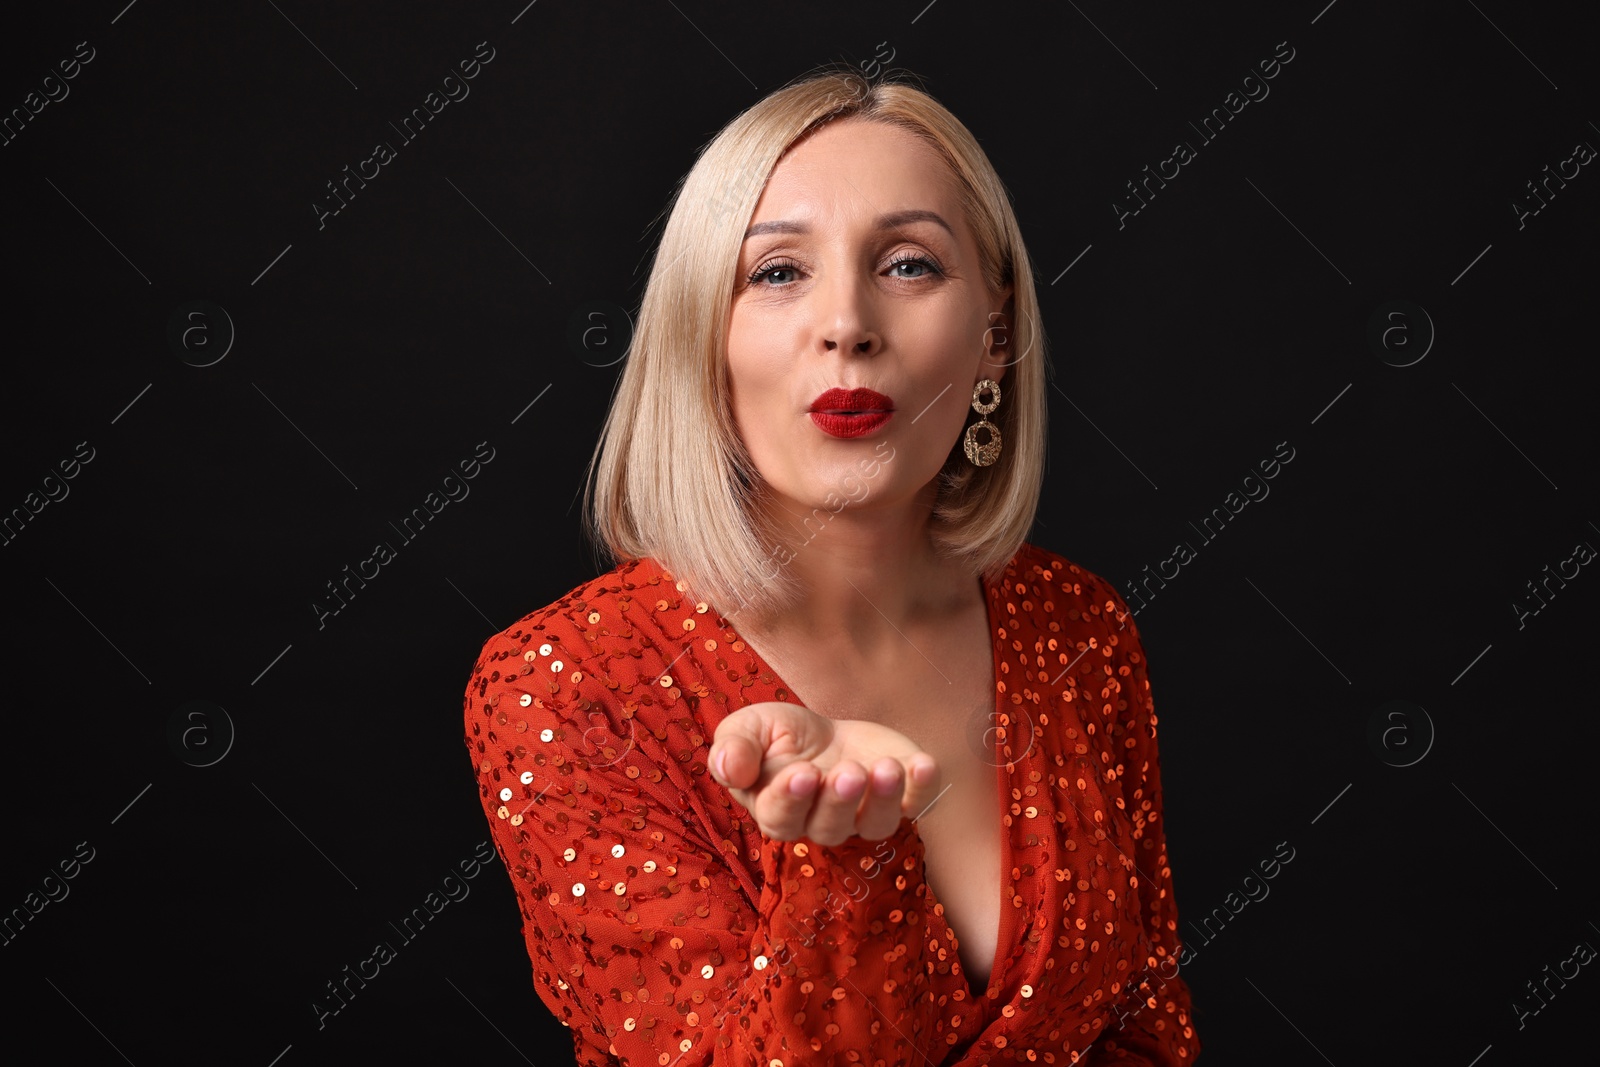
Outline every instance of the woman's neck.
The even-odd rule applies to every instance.
[[[752,639],[797,637],[827,645],[847,646],[870,657],[873,650],[906,640],[909,633],[970,606],[977,592],[976,579],[965,566],[940,554],[931,537],[932,487],[916,500],[873,507],[847,507],[836,513],[808,509],[794,501],[774,501],[767,506],[772,528],[783,532],[782,571],[799,584],[800,594],[789,607],[775,612],[744,611],[737,623]]]

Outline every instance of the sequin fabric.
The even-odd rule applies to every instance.
[[[885,841],[773,841],[708,772],[706,762],[718,723],[731,711],[762,700],[797,700],[730,623],[652,559],[628,560],[486,641],[464,694],[465,738],[495,844],[515,887],[536,994],[573,1036],[577,1064],[639,1067],[838,1064],[961,1067],[1000,1063],[1188,1065],[1199,1054],[1188,987],[1178,973],[1178,918],[1165,842],[1153,703],[1137,628],[1111,584],[1056,554],[1024,544],[1000,580],[986,583],[996,682],[995,778],[1005,793],[1000,951],[988,986],[969,988],[943,910],[923,876],[923,843],[910,817]]]

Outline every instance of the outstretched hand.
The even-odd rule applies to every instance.
[[[915,817],[938,796],[940,772],[936,759],[903,734],[881,724],[860,720],[832,720],[797,704],[773,701],[753,704],[730,713],[718,726],[708,759],[712,775],[753,815],[763,834],[779,841],[804,837],[823,845],[836,845],[856,834],[867,840],[881,840],[894,834],[903,816]]]

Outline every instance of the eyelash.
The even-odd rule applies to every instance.
[[[935,275],[943,275],[943,270],[935,260],[925,254],[910,252],[899,253],[888,265],[886,269],[891,269],[903,263],[912,262],[925,266]],[[786,260],[764,263],[751,273],[746,280],[748,285],[754,286],[769,273],[779,270],[799,270],[798,265]],[[911,281],[921,280],[918,278],[903,278],[900,280]]]

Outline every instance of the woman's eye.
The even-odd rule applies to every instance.
[[[889,270],[895,271],[904,266],[910,265],[923,268],[924,273],[904,274],[898,274],[894,276],[907,280],[919,279],[934,274],[942,273],[937,264],[927,256],[912,254],[908,254],[894,260],[890,265]]]
[[[790,264],[778,262],[760,266],[747,277],[748,284],[755,286],[759,284],[772,274],[792,272],[798,269]]]

